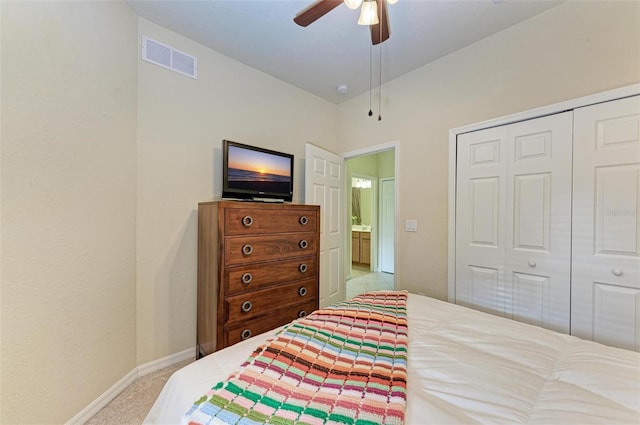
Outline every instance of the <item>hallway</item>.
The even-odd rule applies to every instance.
[[[353,264],[351,279],[347,280],[346,285],[346,298],[349,299],[364,292],[378,290],[394,290],[394,274],[378,272],[371,272],[367,266],[362,266]]]

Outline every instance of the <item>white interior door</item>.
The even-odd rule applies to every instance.
[[[380,271],[388,273],[394,273],[394,251],[395,229],[395,179],[385,179],[380,179]]]
[[[573,335],[607,344],[640,351],[640,214],[638,210],[640,206],[640,96],[628,98],[575,109],[573,227],[572,300],[571,327]]]
[[[343,251],[345,230],[344,218],[346,214],[344,203],[345,197],[345,161],[342,157],[311,144],[307,143],[305,149],[305,204],[320,205],[321,224],[320,229],[320,308],[344,300],[344,255]]]

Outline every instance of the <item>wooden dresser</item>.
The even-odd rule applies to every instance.
[[[319,261],[320,225],[319,206],[228,201],[200,202],[198,210],[198,263],[197,342],[198,358],[306,315],[318,308],[319,290]]]

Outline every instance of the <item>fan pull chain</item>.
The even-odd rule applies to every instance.
[[[370,108],[368,114],[369,118],[370,117],[373,115],[372,108],[372,45],[370,45],[370,92],[369,90],[370,96]]]
[[[379,28],[380,39],[379,48],[379,105],[379,110],[378,121],[381,121],[382,117],[381,116],[381,110],[382,90],[381,86],[382,76],[382,22],[386,20],[380,19]],[[380,7],[381,14],[384,14],[385,9],[384,7]]]
[[[379,69],[379,110],[378,121],[381,121],[382,117],[381,116],[381,110],[382,90],[381,86],[382,76],[382,43],[380,43],[380,51],[379,58],[380,56]]]

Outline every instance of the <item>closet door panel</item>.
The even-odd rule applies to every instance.
[[[550,215],[551,193],[551,172],[545,172],[513,176],[513,195],[511,206],[513,214],[512,249],[535,251],[550,252],[550,229],[551,219]]]
[[[512,313],[512,318],[516,320],[538,326],[543,327],[551,321],[550,302],[549,298],[551,293],[549,286],[551,279],[547,276],[535,275],[515,272],[512,274],[513,280],[512,285],[518,290],[513,292]]]
[[[505,231],[504,233],[506,176],[506,130],[502,128],[494,128],[460,135],[458,139],[457,165],[456,222],[456,303],[497,314],[503,315],[505,309],[504,298]]]
[[[624,165],[601,167],[595,167],[595,252],[599,254],[607,254],[621,256],[638,257],[640,253],[640,247],[638,233],[640,229],[635,211],[639,204],[640,164]]]
[[[567,112],[509,125],[508,130],[506,213],[506,263],[507,315],[517,320],[533,323],[546,328],[568,333],[570,317],[571,192],[572,112]]]
[[[594,282],[593,339],[602,343],[632,350],[637,350],[640,346],[640,324],[637,317],[640,306],[640,289],[624,287],[602,283]]]
[[[469,202],[469,214],[468,218],[469,230],[469,239],[468,241],[471,246],[482,248],[483,247],[498,248],[500,244],[499,240],[500,198],[500,177],[482,177],[480,178],[473,178],[468,180]]]
[[[586,107],[575,110],[574,186],[573,205],[572,319],[571,326],[572,334],[585,338],[626,348],[640,350],[640,217],[638,209],[640,205],[640,96],[627,98]]]
[[[466,304],[474,307],[475,309],[495,314],[502,314],[502,303],[499,296],[501,292],[500,273],[498,268],[484,267],[469,265],[467,277],[468,280],[466,298]]]

